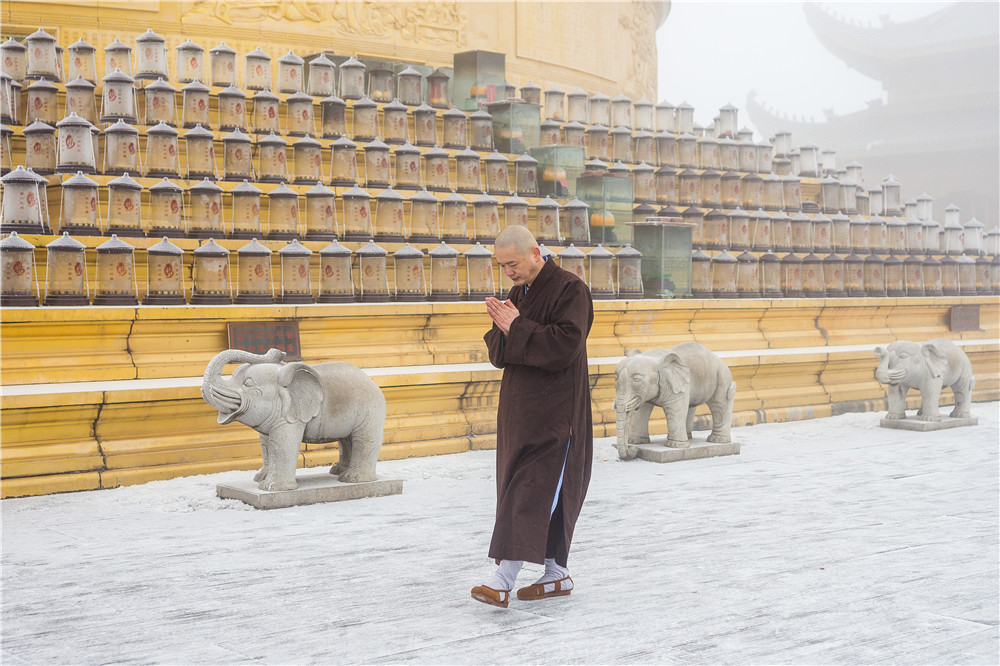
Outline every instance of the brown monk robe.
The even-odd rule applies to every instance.
[[[507,271],[515,283],[508,300],[518,310],[506,336],[496,324],[484,337],[492,364],[504,370],[500,391],[497,422],[497,511],[489,555],[498,560],[522,560],[542,564],[545,557],[554,558],[559,566],[566,567],[572,537],[591,477],[593,442],[586,342],[593,320],[593,306],[588,286],[575,275],[558,267],[553,259],[542,263],[526,291],[520,280]],[[558,502],[550,515],[561,473],[563,478]],[[499,236],[496,247],[498,262],[501,256]]]

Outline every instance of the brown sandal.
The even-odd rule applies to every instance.
[[[473,587],[471,594],[472,598],[486,604],[503,608],[507,608],[510,600],[510,590],[498,590],[482,585]]]
[[[558,580],[545,583],[537,583],[518,589],[516,597],[520,600],[538,600],[551,597],[564,596],[569,595],[573,588],[572,579],[568,576]]]

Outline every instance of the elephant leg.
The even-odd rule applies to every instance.
[[[268,471],[268,452],[269,444],[267,435],[263,433],[260,433],[260,441],[262,460],[262,468],[257,472],[253,478],[253,482],[259,482],[264,479]]]
[[[350,437],[346,437],[338,440],[338,462],[330,467],[329,474],[338,475],[342,473],[350,466],[352,445]]]
[[[949,416],[959,418],[967,418],[971,417],[971,399],[972,391],[975,382],[973,377],[967,380],[958,382],[951,387],[954,394],[955,406]]]
[[[706,440],[711,443],[731,443],[731,437],[730,433],[736,387],[735,382],[731,382],[724,395],[712,400],[708,403],[712,415],[713,427],[711,433]]]
[[[269,472],[258,486],[263,490],[271,491],[292,490],[297,488],[295,473],[304,428],[303,424],[285,424],[270,431]]]
[[[905,409],[906,395],[908,392],[908,388],[898,385],[890,385],[887,397],[888,407],[888,411],[886,415],[886,420],[900,420],[905,419]]]
[[[693,406],[688,408],[687,412],[686,423],[686,433],[689,440],[692,438],[693,432],[693,426],[695,415],[696,410],[697,406]]]
[[[356,428],[350,435],[350,454],[345,469],[339,473],[339,481],[347,483],[371,482],[376,480],[376,474],[375,469],[382,443],[384,419],[370,419]]]
[[[921,401],[920,415],[921,420],[935,422],[940,421],[939,404],[942,381],[940,378],[932,378],[920,387]]]
[[[630,418],[628,444],[644,444],[650,442],[649,423],[654,406],[652,403],[643,403],[633,411]]]
[[[678,396],[681,398],[663,406],[664,411],[666,415],[668,427],[668,436],[666,446],[674,448],[686,448],[690,446],[690,441],[687,436],[687,425],[688,403],[687,396]]]

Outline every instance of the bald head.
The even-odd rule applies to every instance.
[[[505,228],[499,232],[494,243],[494,252],[496,260],[507,277],[516,285],[530,285],[538,275],[544,263],[537,243],[531,232],[524,226],[511,225]]]

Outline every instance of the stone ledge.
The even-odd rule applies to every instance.
[[[910,417],[902,419],[890,419],[882,418],[879,425],[884,428],[906,430],[920,432],[926,432],[978,425],[978,418],[974,417],[966,418],[955,418],[946,416],[942,416],[940,421],[925,421],[915,417]]]
[[[638,445],[637,458],[651,462],[666,463],[728,455],[736,455],[740,453],[740,446],[738,442],[722,443],[718,444],[692,441],[690,446],[686,448],[674,448],[654,443]]]
[[[398,494],[402,492],[403,480],[379,478],[372,482],[354,483],[341,483],[333,474],[322,473],[297,476],[298,488],[294,490],[280,491],[261,491],[252,479],[234,483],[217,485],[217,496],[223,499],[237,499],[258,509],[265,510],[320,503],[350,500]]]

